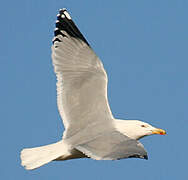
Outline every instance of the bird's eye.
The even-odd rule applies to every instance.
[[[146,129],[146,125],[141,125],[141,127],[145,127]]]

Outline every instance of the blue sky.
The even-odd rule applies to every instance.
[[[187,48],[188,42],[188,0],[182,0],[134,0],[114,1],[102,0],[89,1],[83,0],[50,0],[40,1],[20,0],[18,1],[5,1],[1,3],[0,12],[0,20],[1,24],[0,33],[0,79],[1,85],[0,92],[0,114],[1,124],[0,128],[1,150],[0,179],[12,180],[17,179],[31,180],[36,179],[44,179],[69,180],[82,179],[97,180],[114,179],[123,180],[128,179],[161,180],[187,179],[187,157],[188,147],[187,140],[188,122],[187,118],[188,96],[188,74],[187,70],[188,64],[188,52]],[[112,112],[116,118],[127,119],[140,119],[153,125],[167,130],[168,136],[156,136],[147,137],[141,140],[148,152],[149,160],[129,159],[118,161],[96,161],[89,159],[73,160],[62,162],[53,162],[33,171],[26,171],[20,164],[19,151],[25,147],[33,147],[53,143],[61,138],[63,127],[56,105],[56,81],[51,62],[51,41],[58,8],[67,8],[79,28],[103,62],[109,77],[108,94]]]

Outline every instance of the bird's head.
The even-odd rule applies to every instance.
[[[147,123],[137,120],[116,120],[116,128],[122,133],[128,136],[133,139],[137,139],[137,140],[145,136],[151,135],[154,134],[165,135],[166,133],[166,131],[165,130],[154,127]]]

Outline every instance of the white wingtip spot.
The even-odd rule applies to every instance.
[[[56,23],[59,23],[59,20],[56,20]]]
[[[61,14],[57,14],[57,17],[61,16],[59,15]]]
[[[62,13],[61,18],[65,18],[65,15],[63,14]]]
[[[71,19],[71,17],[67,11],[64,12],[64,13],[67,18],[70,19]]]

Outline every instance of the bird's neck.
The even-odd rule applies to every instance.
[[[117,130],[126,136],[131,137],[129,138],[137,140],[140,139],[142,137],[137,131],[135,127],[134,129],[134,121],[137,121],[135,120],[123,120],[115,119],[115,125]]]

